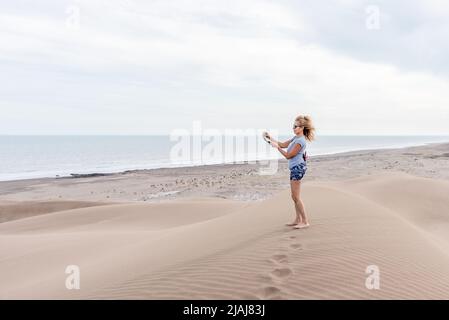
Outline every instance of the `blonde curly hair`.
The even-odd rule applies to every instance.
[[[303,128],[303,131],[304,135],[308,141],[313,141],[315,138],[315,128],[312,121],[311,117],[306,115],[300,115],[295,118],[295,122],[297,122],[299,126]]]

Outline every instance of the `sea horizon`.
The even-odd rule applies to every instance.
[[[39,178],[69,177],[73,174],[87,175],[92,174],[107,174],[118,173],[130,170],[143,170],[223,164],[227,164],[266,160],[281,159],[279,155],[252,153],[247,150],[235,153],[230,161],[224,160],[224,152],[208,159],[190,159],[186,161],[176,162],[170,160],[170,149],[175,145],[177,141],[170,141],[170,135],[0,135],[0,148],[4,152],[0,153],[0,181],[8,181]],[[319,135],[316,140],[308,144],[308,153],[310,157],[356,151],[398,148],[423,145],[431,143],[440,143],[449,142],[449,136],[443,135],[428,135],[424,136],[408,135]],[[287,140],[292,135],[279,135],[279,141]]]

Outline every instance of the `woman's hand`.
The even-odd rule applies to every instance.
[[[268,132],[264,132],[263,135],[270,140],[271,140],[271,137],[269,133]]]
[[[268,132],[263,132],[262,137],[263,135],[263,139],[268,143],[271,143],[272,141],[271,137]]]
[[[279,148],[279,144],[277,142],[273,141],[271,141],[271,146],[274,148],[278,149]]]

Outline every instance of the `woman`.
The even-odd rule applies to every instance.
[[[289,140],[284,142],[280,142],[273,139],[268,135],[269,138],[273,147],[278,149],[279,151],[288,161],[290,172],[291,195],[295,206],[296,216],[295,220],[291,223],[285,224],[288,226],[292,226],[296,229],[301,229],[309,227],[309,223],[307,217],[304,204],[300,196],[301,186],[301,181],[307,170],[307,156],[305,151],[306,149],[307,141],[312,141],[314,138],[315,129],[309,116],[300,115],[295,120],[293,127],[294,137]],[[282,149],[287,147],[287,151]]]

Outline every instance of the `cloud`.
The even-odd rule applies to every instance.
[[[438,10],[440,2],[434,1],[423,7],[422,2],[408,1],[404,8],[379,0],[380,30],[368,30],[365,25],[367,2],[340,0],[322,2],[300,1],[180,1],[84,0],[64,2],[44,1],[38,5],[4,4],[0,16],[0,65],[4,71],[0,77],[2,133],[118,133],[122,134],[167,133],[176,128],[189,128],[193,120],[201,120],[206,128],[275,128],[281,131],[289,130],[292,118],[298,113],[308,113],[314,116],[322,133],[356,134],[381,133],[389,134],[414,133],[449,133],[446,124],[449,119],[449,90],[444,62],[439,56],[447,53],[446,42],[441,40],[446,33],[446,22],[449,11]],[[434,59],[427,59],[430,51]]]
[[[346,54],[356,59],[380,63],[392,64],[404,70],[414,70],[433,73],[437,75],[449,77],[449,67],[445,60],[449,53],[449,43],[445,40],[449,38],[449,2],[440,0],[421,1],[417,0],[404,1],[372,0],[342,1],[332,1],[285,1],[284,3],[293,5],[300,12],[309,30],[307,39],[331,50]],[[379,29],[371,29],[366,27],[372,11],[366,9],[370,7],[377,8],[379,15]]]

